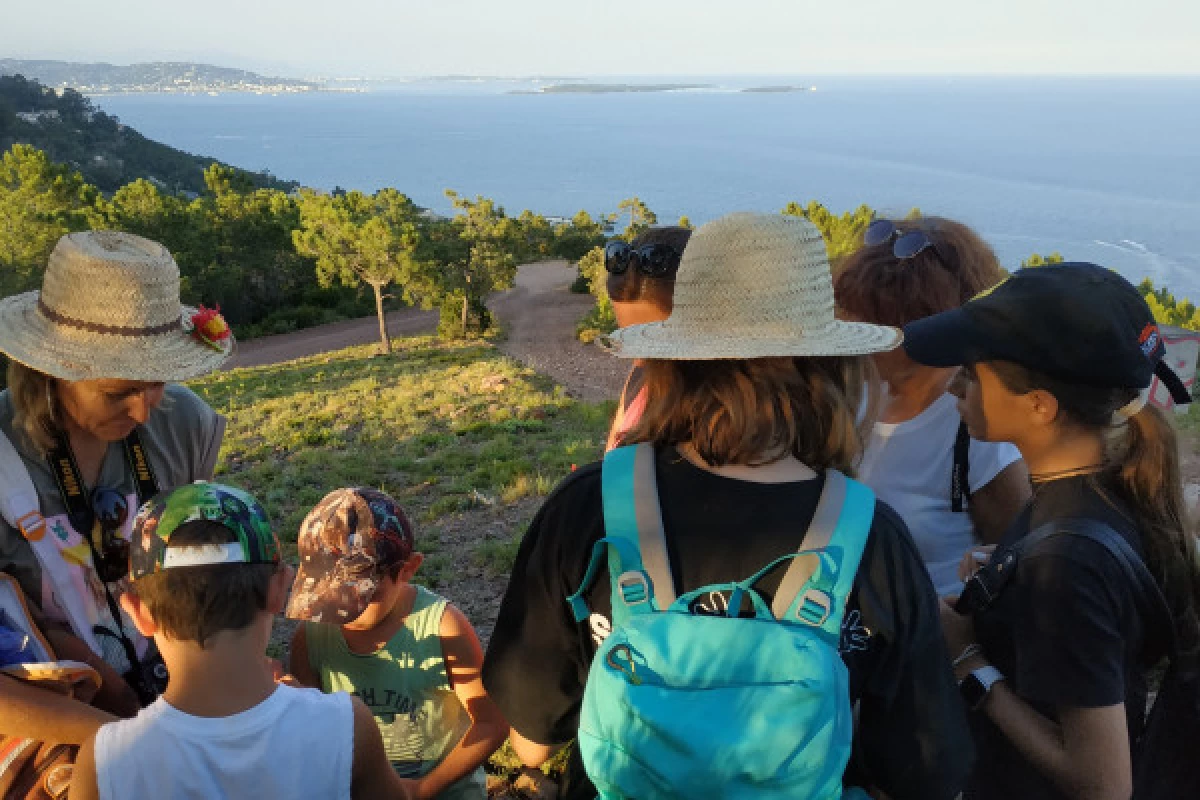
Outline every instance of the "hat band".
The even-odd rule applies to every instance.
[[[117,326],[80,320],[64,315],[50,308],[39,295],[38,302],[38,307],[41,314],[55,323],[63,326],[94,333],[135,337],[147,337],[161,334],[182,328],[182,317],[161,325],[145,327]]]

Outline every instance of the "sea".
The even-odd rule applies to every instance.
[[[285,94],[104,95],[93,98],[100,107],[146,135],[176,147],[325,190],[396,188],[435,212],[450,212],[444,190],[494,198],[512,215],[526,208],[548,216],[569,217],[581,209],[596,215],[615,212],[621,199],[638,196],[667,224],[686,215],[695,225],[738,210],[779,211],[791,201],[817,200],[837,213],[865,204],[890,214],[915,208],[968,222],[993,245],[1005,266],[1014,267],[1031,254],[1055,252],[1115,268],[1135,282],[1145,277],[1200,302],[1200,78],[939,77],[935,78],[741,76],[668,79],[697,88],[647,92],[541,92],[553,79],[433,79],[371,84],[368,91]],[[610,83],[666,82],[660,78],[603,80]],[[744,91],[769,86],[799,89],[792,91]]]

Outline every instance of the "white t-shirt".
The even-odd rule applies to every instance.
[[[350,800],[354,726],[352,700],[346,693],[323,694],[318,690],[279,685],[268,698],[253,708],[229,717],[199,718],[176,709],[161,697],[134,718],[103,725],[95,737],[95,758],[100,799],[123,800],[130,798],[154,798],[158,800],[265,800],[272,798],[322,798]]]
[[[956,594],[962,586],[957,573],[962,556],[976,542],[969,513],[951,511],[951,484],[954,445],[961,419],[953,395],[945,394],[914,418],[897,424],[877,423],[870,436],[857,477],[875,491],[878,497],[896,510],[908,527],[939,594]],[[987,485],[1005,468],[1022,457],[1011,443],[980,442],[972,439],[969,446],[968,467],[968,486],[972,493]]]

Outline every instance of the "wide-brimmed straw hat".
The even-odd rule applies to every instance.
[[[691,236],[676,276],[672,314],[664,321],[633,326],[616,331],[608,338],[613,352],[620,357],[677,360],[746,359],[767,357],[860,355],[891,350],[900,344],[903,335],[896,328],[835,320],[833,287],[825,244],[818,229],[808,220],[776,214],[735,213],[704,225]]]
[[[33,369],[64,380],[119,379],[153,382],[183,381],[212,371],[230,356],[235,342],[221,318],[180,304],[180,272],[170,253],[162,245],[135,235],[110,231],[90,231],[62,236],[50,256],[41,290],[0,299],[0,352]]]

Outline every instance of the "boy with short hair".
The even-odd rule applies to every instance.
[[[304,520],[297,543],[302,561],[286,616],[306,621],[294,634],[290,654],[290,673],[303,685],[352,693],[369,705],[382,732],[388,758],[399,775],[415,780],[415,797],[448,800],[481,800],[487,796],[482,764],[503,742],[508,733],[508,724],[483,688],[480,671],[484,654],[473,628],[462,612],[439,596],[410,582],[424,559],[415,549],[411,524],[394,500],[383,492],[360,488],[336,490],[325,497]]]
[[[170,672],[166,693],[134,718],[104,725],[81,749],[71,788],[72,800],[147,798],[348,798],[409,797],[411,786],[398,779],[388,765],[373,717],[363,704],[344,694],[328,695],[276,683],[265,655],[274,615],[283,609],[292,571],[280,561],[280,547],[260,504],[246,492],[220,484],[197,483],[161,493],[141,508],[131,541],[131,586],[121,603],[144,636],[153,636]]]

